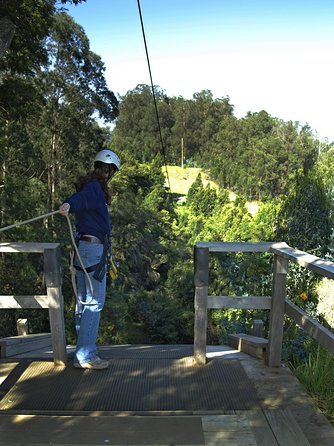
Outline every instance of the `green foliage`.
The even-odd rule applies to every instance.
[[[333,148],[334,144],[332,144],[321,147],[320,154],[316,164],[316,170],[323,182],[326,192],[332,196],[334,192],[334,181],[333,177],[334,165],[334,152]]]
[[[115,255],[120,264],[120,282],[129,289],[137,289],[143,286],[150,290],[159,286],[161,277],[165,277],[169,262],[168,246],[172,241],[173,236],[171,230],[172,207],[163,185],[164,180],[160,170],[153,165],[152,169],[147,165],[143,165],[133,160],[128,164],[124,164],[121,170],[112,183],[113,200],[111,206],[112,238]]]
[[[268,312],[251,310],[249,311],[233,309],[227,310],[212,310],[209,312],[208,329],[208,344],[227,344],[228,334],[245,333],[249,333],[252,327],[253,320],[258,319],[262,319],[267,330],[269,323]]]
[[[254,241],[274,241],[279,240],[276,235],[281,225],[280,218],[279,218],[282,206],[284,202],[282,198],[278,197],[273,200],[261,203],[258,210],[250,222],[250,232],[252,233],[252,237]]]
[[[160,292],[143,290],[132,296],[129,310],[135,322],[142,323],[146,330],[148,335],[148,339],[153,343],[186,343],[191,342],[193,330],[192,331],[193,316],[192,312],[183,309],[181,305],[176,300],[167,300],[165,296]]]
[[[306,361],[295,364],[292,366],[294,374],[295,374],[315,401],[320,409],[324,412],[330,421],[334,424],[334,403],[333,399],[334,391],[334,359],[332,355],[320,347],[310,353]]]
[[[229,98],[213,99],[212,93],[208,90],[193,94],[193,100],[186,100],[181,97],[168,98],[162,89],[156,86],[155,93],[160,126],[165,150],[169,164],[179,164],[181,160],[181,140],[183,140],[184,154],[184,161],[190,160],[194,162],[205,153],[206,147],[215,133],[221,119],[232,114],[233,108],[229,103]],[[152,92],[148,85],[138,85],[134,90],[130,91],[122,98],[120,105],[120,115],[113,133],[113,141],[116,146],[123,147],[137,159],[142,162],[150,162],[157,154],[162,153],[162,149],[157,124],[157,120]]]
[[[184,309],[193,311],[194,291],[194,280],[193,261],[190,250],[186,251],[183,247],[183,251],[179,248],[176,254],[178,256],[175,263],[170,267],[165,284],[165,287],[168,298],[181,304]]]
[[[322,180],[315,173],[311,173],[298,181],[282,207],[279,217],[282,221],[281,226],[277,232],[277,239],[286,241],[290,246],[322,256],[327,254],[332,230],[331,212],[331,204],[326,194]]]
[[[328,328],[332,330],[334,329],[334,292],[333,287],[332,280],[325,277],[316,284],[315,289],[318,298],[317,307],[317,313],[323,324]]]
[[[281,194],[288,194],[289,189],[300,175],[310,170],[315,160],[317,152],[316,142],[312,139],[309,129],[301,127],[297,124],[287,123],[271,117],[264,111],[257,113],[250,113],[243,119],[239,121],[232,118],[222,120],[220,128],[214,138],[214,142],[211,149],[204,157],[205,166],[210,169],[212,176],[224,187],[232,188],[249,199],[267,200]]]
[[[292,368],[306,361],[310,354],[316,351],[317,346],[315,341],[309,336],[298,326],[295,323],[292,319],[286,317],[285,321],[283,339],[282,362],[286,364]]]
[[[192,99],[168,97],[160,87],[154,86],[163,142],[169,163],[201,166],[220,187],[204,186],[200,175],[191,187],[184,205],[177,207],[166,187],[161,168],[164,161],[151,89],[146,85],[139,85],[118,101],[106,84],[104,63],[91,49],[85,31],[59,7],[66,1],[5,0],[1,2],[0,12],[10,18],[16,26],[15,35],[10,48],[0,60],[0,226],[37,216],[57,208],[64,198],[74,191],[72,184],[78,175],[90,170],[95,152],[102,147],[109,147],[121,155],[122,168],[111,183],[112,201],[111,210],[113,252],[119,264],[119,280],[108,284],[107,299],[99,334],[99,343],[192,343],[194,314],[193,247],[197,241],[285,241],[296,248],[331,258],[333,247],[333,146],[315,140],[309,127],[271,117],[266,111],[251,113],[240,119],[235,117],[228,97],[214,99],[210,89],[195,93]],[[271,256],[264,254],[210,254],[210,295],[271,295]],[[284,361],[290,363],[315,393],[323,395],[332,381],[333,360],[316,349],[316,344],[286,317],[284,332]],[[59,241],[62,247],[63,287],[67,341],[76,343],[73,316],[75,302],[67,266],[70,238],[66,221],[57,216],[0,234],[2,241]],[[44,294],[45,288],[41,256],[5,254],[0,257],[0,284],[3,294]],[[317,276],[295,265],[290,265],[287,288],[289,298],[319,320],[328,315],[319,306],[322,297]],[[208,338],[211,343],[222,343],[230,332],[250,331],[253,319],[262,319],[268,330],[268,311],[216,310],[208,312]],[[17,317],[28,317],[33,332],[48,331],[48,315],[45,310],[1,311],[0,336],[15,335]],[[106,124],[118,117],[113,131],[101,127],[94,121],[97,114]],[[257,200],[258,209],[255,213],[250,210],[248,200]],[[329,414],[333,414],[332,407],[323,405]],[[185,155],[181,161],[181,146]]]
[[[311,129],[298,123],[286,122],[272,117],[266,112],[248,113],[246,117],[239,120],[233,116],[233,107],[229,103],[229,98],[213,99],[212,93],[208,90],[193,94],[193,100],[186,100],[181,97],[168,99],[161,88],[156,87],[156,93],[158,109],[161,113],[160,125],[162,130],[163,140],[169,163],[179,164],[181,160],[181,145],[185,151],[184,159],[199,163],[211,172],[212,178],[216,180],[222,188],[231,188],[249,199],[268,200],[280,195],[287,195],[297,179],[310,171],[315,163],[318,151],[318,143],[312,136]],[[120,115],[113,133],[115,144],[126,148],[134,157],[143,162],[149,161],[159,153],[160,143],[156,129],[156,119],[151,91],[147,85],[138,85],[134,90],[127,93],[120,104]]]
[[[143,163],[152,161],[161,151],[156,115],[152,93],[150,87],[146,85],[138,85],[134,90],[127,93],[122,99],[120,106],[120,115],[117,121],[115,129],[113,133],[113,145],[126,148],[131,154],[135,158]],[[164,109],[165,113],[161,115],[169,122],[168,113],[168,107],[164,100],[164,95],[162,90],[157,87],[155,89],[155,95],[158,102],[158,110]],[[161,123],[162,131],[164,131],[163,123]]]
[[[0,17],[6,16],[15,26],[15,33],[11,44],[4,57],[0,61],[0,72],[29,74],[31,75],[47,57],[47,53],[43,44],[45,38],[48,34],[52,25],[53,17],[55,13],[55,0],[46,0],[37,4],[35,0],[3,0],[0,5]]]
[[[173,229],[186,242],[190,252],[196,241],[262,241],[261,237],[265,234],[267,240],[272,240],[276,229],[277,215],[282,202],[265,203],[259,208],[259,212],[253,217],[247,212],[245,199],[241,197],[236,197],[235,201],[230,201],[228,192],[223,190],[215,192],[216,197],[212,208],[199,205],[202,196],[211,189],[204,187],[199,176],[189,190],[188,198],[185,205],[178,208],[178,226]],[[209,295],[271,295],[271,268],[270,257],[262,253],[242,254],[210,254],[209,276]],[[224,341],[229,333],[239,331],[249,331],[254,318],[259,318],[265,321],[266,330],[268,326],[268,312],[224,310],[216,310],[209,313],[208,326],[209,342],[220,343]]]

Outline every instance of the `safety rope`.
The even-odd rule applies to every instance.
[[[88,281],[91,293],[91,298],[87,301],[82,301],[78,298],[76,285],[73,279],[73,265],[70,266],[71,272],[72,284],[73,288],[77,301],[84,305],[90,304],[93,298],[93,286],[89,275],[83,263],[76,244],[73,234],[73,230],[72,225],[70,219],[68,215],[66,215],[70,233],[72,244],[76,254],[79,260],[80,265]],[[56,214],[60,213],[60,209],[52,212],[45,214],[26,220],[7,226],[0,228],[0,232],[1,232],[27,224]]]
[[[0,228],[0,232],[2,232],[10,229],[15,228],[22,225],[27,224],[34,221],[51,216],[60,212],[61,211],[57,210],[34,218],[16,223],[5,227]]]

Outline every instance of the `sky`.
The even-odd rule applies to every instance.
[[[243,118],[249,111],[253,113],[265,110],[273,117],[288,121],[296,121],[310,126],[317,138],[331,142],[334,138],[334,0],[139,0],[151,69],[153,84],[160,86],[168,96],[181,96],[186,99],[191,99],[194,93],[209,89],[215,98],[229,97],[236,117]],[[137,0],[87,0],[83,4],[67,6],[68,12],[85,30],[90,42],[90,49],[100,55],[106,67],[106,77],[109,88],[120,97],[140,84],[151,84]]]

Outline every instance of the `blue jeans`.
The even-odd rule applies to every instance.
[[[74,361],[81,363],[96,359],[97,353],[96,342],[98,334],[100,319],[100,314],[104,306],[105,301],[106,283],[106,274],[101,283],[93,278],[94,271],[89,273],[93,288],[93,297],[91,291],[88,279],[83,271],[77,271],[76,276],[78,297],[77,301],[75,319],[77,338],[77,343]],[[80,256],[84,266],[88,267],[99,263],[103,250],[103,245],[82,241],[80,241],[78,248]],[[76,258],[73,264],[80,266],[80,261]],[[81,302],[88,302],[86,305]]]

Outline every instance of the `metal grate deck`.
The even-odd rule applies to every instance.
[[[239,361],[235,359],[226,360],[219,358],[210,359],[204,367],[195,366],[191,357],[175,359],[167,358],[127,358],[117,357],[110,360],[110,368],[100,371],[75,369],[71,366],[65,367],[54,367],[53,362],[43,361],[33,361],[29,363],[23,372],[0,401],[0,410],[13,412],[30,411],[41,413],[52,411],[76,412],[81,411],[178,411],[247,410],[259,407],[256,392]],[[9,374],[8,380],[13,380]]]

